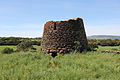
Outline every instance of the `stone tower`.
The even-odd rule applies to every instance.
[[[44,30],[42,40],[42,51],[45,53],[50,53],[54,54],[59,53],[67,53],[73,50],[73,46],[75,41],[79,41],[82,47],[82,51],[86,50],[87,48],[87,40],[85,31],[83,21],[81,18],[77,17],[78,18],[75,18],[63,21],[50,21],[46,22],[46,24],[44,26]]]

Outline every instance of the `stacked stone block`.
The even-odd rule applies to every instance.
[[[82,19],[78,17],[78,18],[71,19],[63,21],[48,21],[44,26],[44,30],[42,40],[42,51],[45,53],[68,53],[74,50],[73,48],[74,44],[75,41],[79,41],[82,47],[82,50],[81,51],[87,50],[87,40],[85,31],[83,21]]]

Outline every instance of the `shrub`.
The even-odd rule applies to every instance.
[[[73,49],[74,47],[74,50],[78,52],[82,52],[82,47],[79,41],[75,41],[74,44]]]
[[[91,51],[96,51],[96,48],[98,48],[98,46],[96,42],[88,42],[88,49],[86,50]]]
[[[33,48],[31,41],[27,41],[29,40],[25,41],[24,41],[17,45],[17,51],[27,51],[32,48]]]
[[[96,42],[90,41],[92,42],[88,42],[88,46],[87,51],[96,51],[96,48],[98,48],[98,46]],[[74,48],[75,51],[79,52],[83,52],[82,46],[79,41],[75,41],[74,44],[73,48]]]
[[[3,54],[10,54],[14,52],[15,51],[11,48],[4,48],[2,51]]]
[[[33,50],[38,50],[36,48],[32,47],[30,48]]]
[[[38,50],[36,48],[32,47],[28,50],[30,50],[30,52],[36,52]]]

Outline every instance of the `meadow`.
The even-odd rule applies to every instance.
[[[120,54],[111,53],[107,54],[108,53],[93,52],[89,52],[81,54],[76,52],[72,52],[63,56],[58,56],[54,58],[49,55],[41,53],[42,52],[14,52],[16,53],[8,54],[4,54],[0,53],[0,80],[120,80]],[[99,46],[101,47],[97,50],[111,49],[115,48],[120,49],[120,47],[119,46],[115,47],[103,47]],[[6,47],[10,47],[16,49],[16,46],[0,46],[0,51]],[[38,46],[33,46],[35,47],[39,50],[40,47]]]

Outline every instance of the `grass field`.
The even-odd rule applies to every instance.
[[[51,56],[40,53],[34,52],[18,52],[20,53],[6,54],[0,54],[0,80],[120,80],[120,55],[115,53],[107,54],[95,52],[88,52],[85,54],[81,54],[75,53],[67,54],[63,56],[58,56],[54,58],[51,57]],[[5,46],[0,46],[0,50],[2,50]],[[34,47],[38,48],[40,47],[36,46]],[[13,49],[15,46],[12,46]],[[10,46],[8,46],[8,47],[12,47]],[[99,48],[102,49],[102,47]]]
[[[120,46],[99,46],[98,50],[120,50]]]

